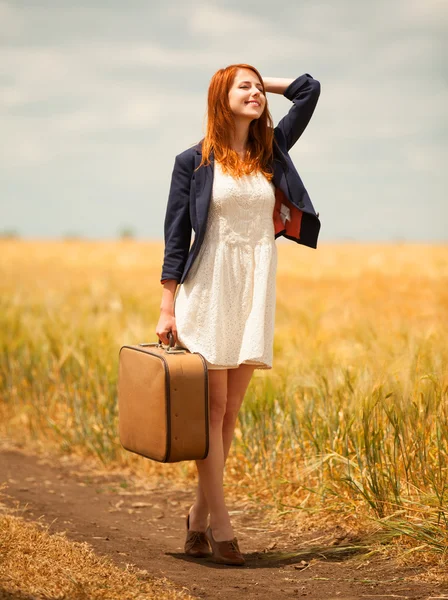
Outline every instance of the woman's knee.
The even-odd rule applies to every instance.
[[[210,397],[210,423],[213,424],[218,423],[222,423],[226,413],[226,395],[215,395]]]
[[[242,400],[241,396],[227,396],[226,408],[224,417],[224,421],[229,424],[233,424],[235,423],[242,404]]]
[[[209,395],[210,417],[210,424],[222,423],[226,411],[227,397],[227,370],[222,370],[220,371],[211,371],[209,375]]]

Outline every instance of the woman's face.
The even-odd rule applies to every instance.
[[[263,92],[262,84],[256,73],[249,69],[242,68],[237,71],[231,88],[228,94],[229,104],[231,109],[235,116],[248,118],[251,121],[260,117],[264,110],[266,102],[266,98]]]

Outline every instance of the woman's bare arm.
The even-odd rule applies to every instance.
[[[167,344],[169,343],[168,334],[171,331],[173,335],[175,343],[177,343],[177,330],[174,312],[174,299],[178,283],[177,280],[171,279],[167,279],[163,284],[162,298],[160,308],[160,316],[156,328],[156,334],[163,343]]]
[[[263,77],[263,81],[266,92],[282,94],[286,89],[294,80],[294,78],[287,78]]]
[[[162,298],[160,307],[160,311],[170,314],[174,314],[174,299],[176,290],[178,284],[176,280],[172,279],[170,280],[166,280],[163,286]]]

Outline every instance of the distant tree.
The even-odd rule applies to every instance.
[[[82,234],[80,234],[77,232],[69,231],[64,234],[63,234],[62,238],[67,241],[74,241],[83,239],[83,238]]]
[[[0,238],[3,239],[16,239],[20,237],[19,233],[17,230],[13,229],[6,229],[2,231],[0,231]]]
[[[129,226],[124,226],[126,227],[122,227],[119,231],[119,238],[122,239],[133,239],[135,236],[135,232],[133,228]]]

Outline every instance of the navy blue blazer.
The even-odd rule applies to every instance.
[[[320,226],[320,222],[302,181],[289,155],[289,151],[303,133],[312,116],[320,94],[320,83],[307,73],[295,79],[282,94],[293,102],[293,106],[274,129],[273,160],[274,175],[272,181],[275,187],[276,200],[273,217],[276,238],[281,235],[298,243],[316,249]],[[214,171],[214,155],[210,154],[210,164],[194,171],[200,164],[202,157],[201,151],[202,141],[182,152],[175,157],[164,225],[165,245],[161,282],[171,278],[182,284],[199,251],[204,238],[212,190]],[[193,243],[190,248],[192,230],[195,234]]]

